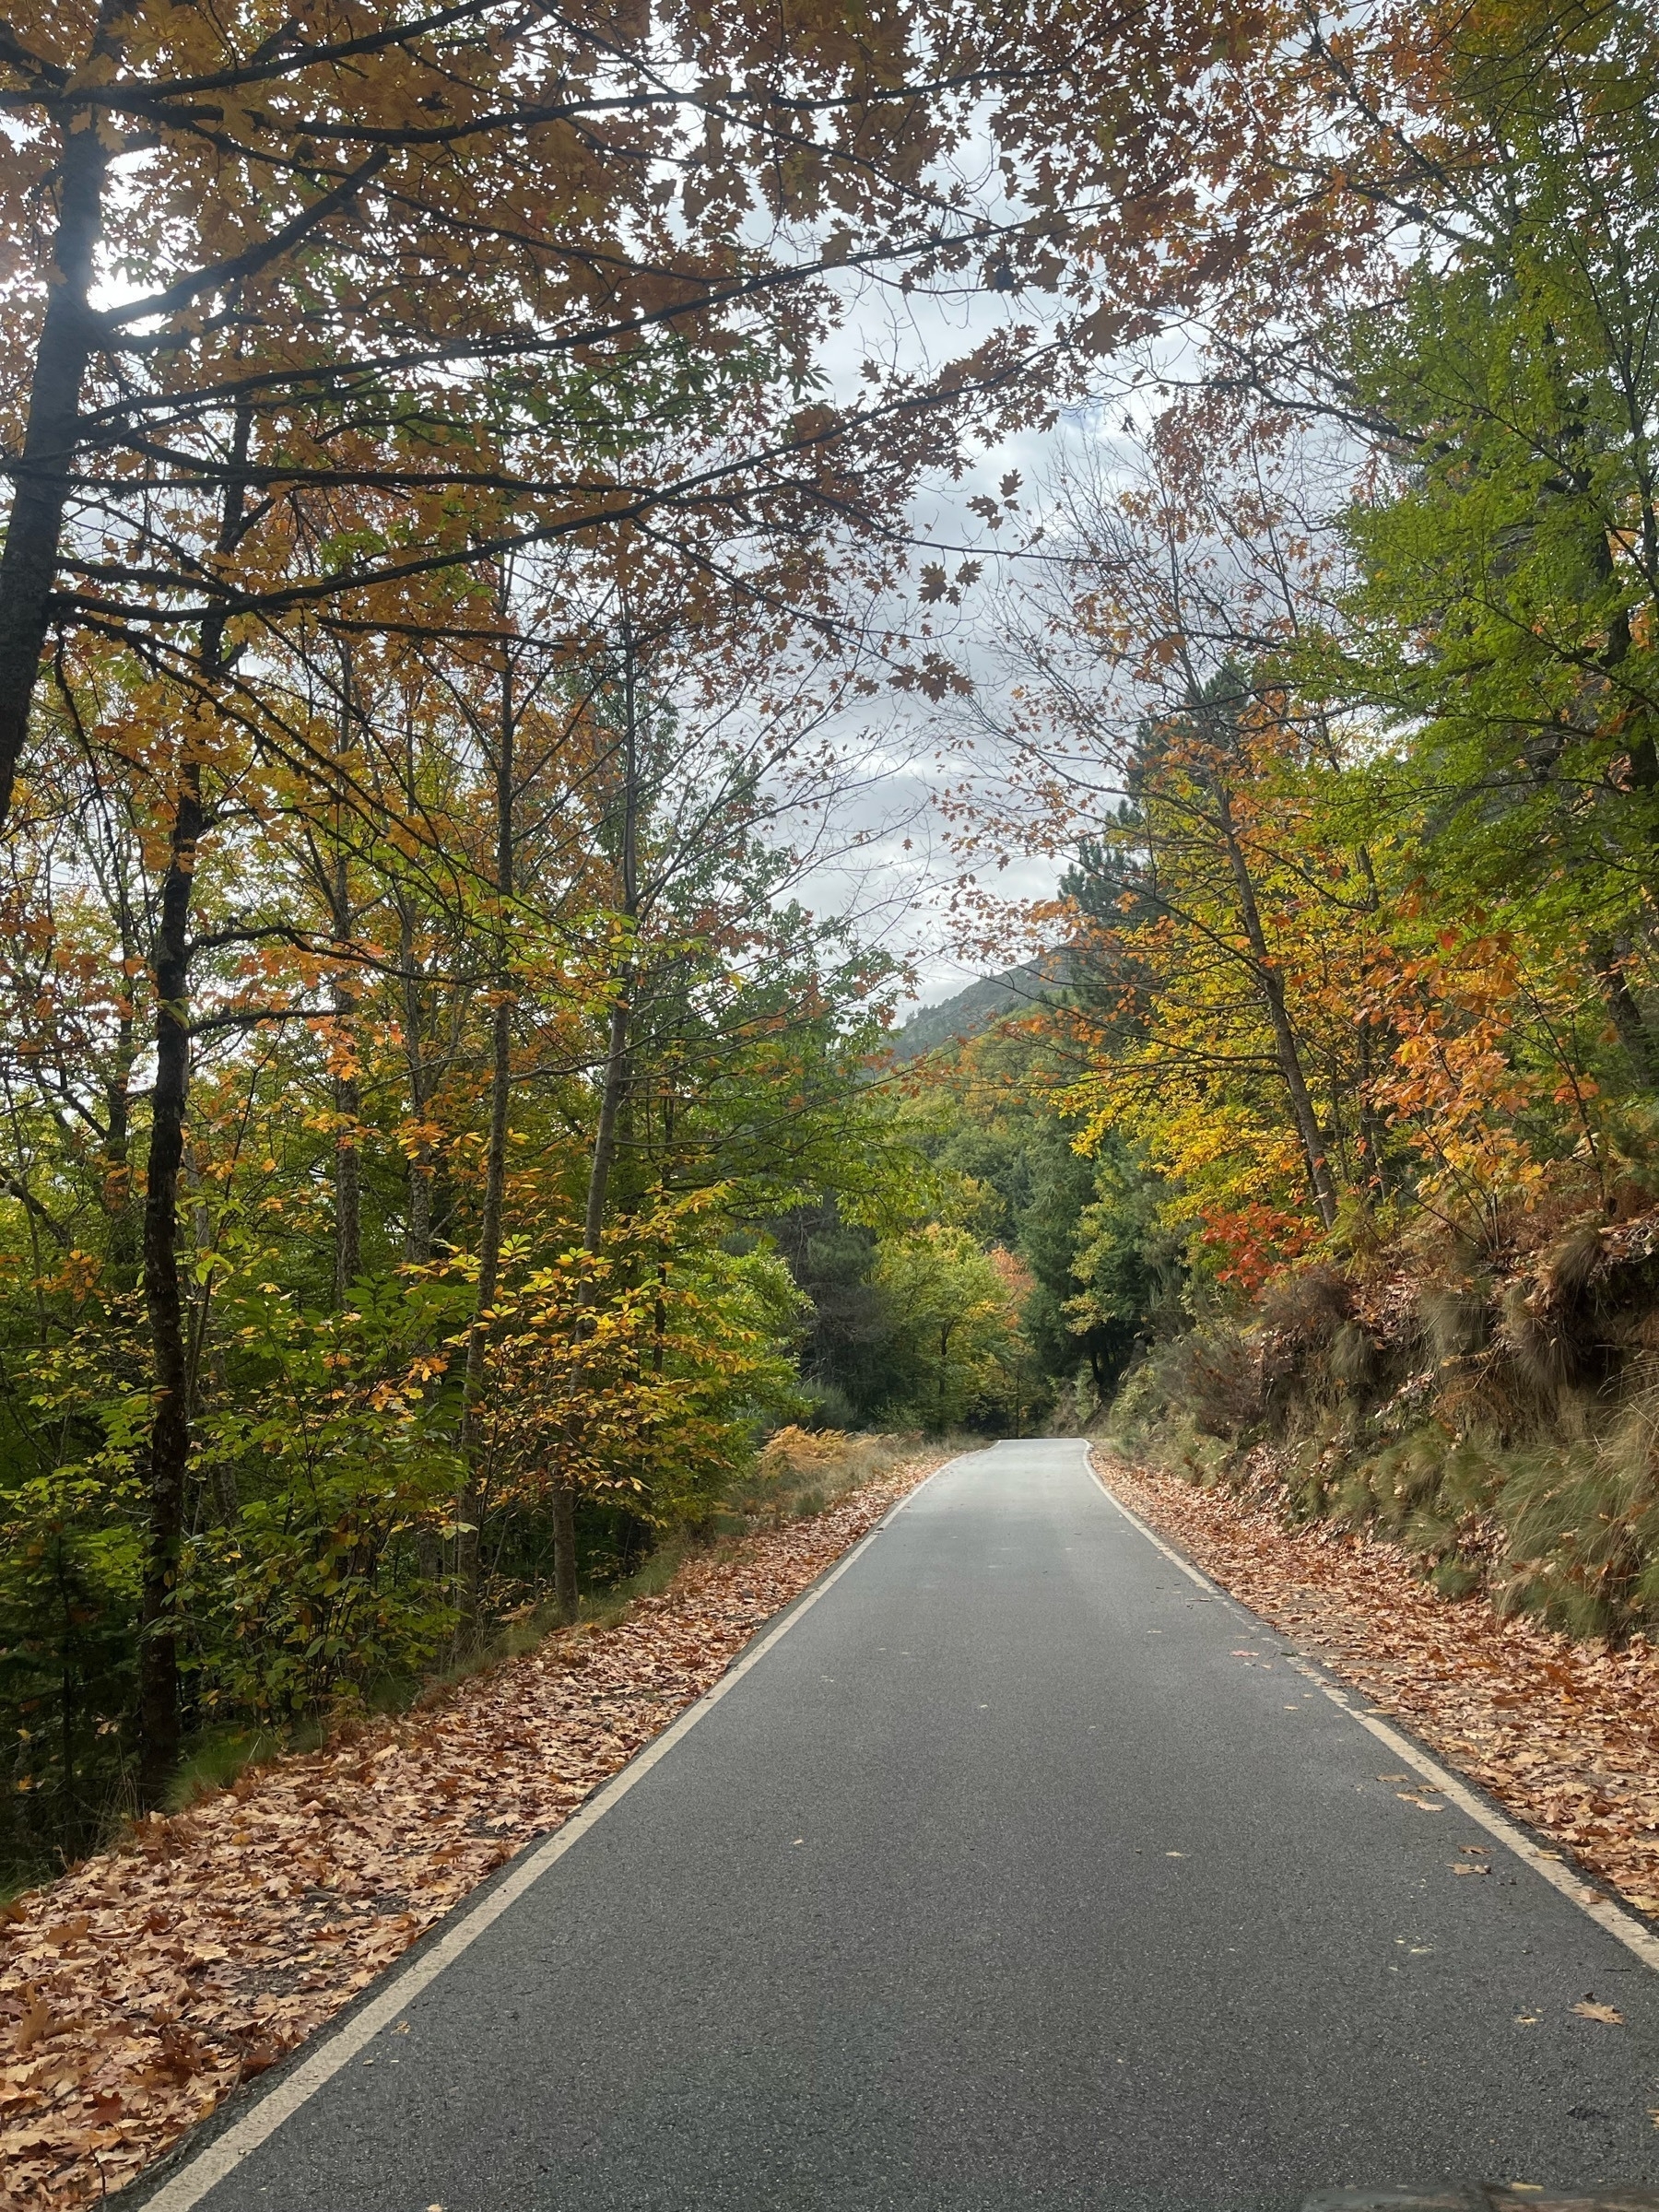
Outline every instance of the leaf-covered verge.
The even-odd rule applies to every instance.
[[[1399,1718],[1415,1735],[1644,1915],[1659,1917],[1659,1652],[1644,1638],[1621,1644],[1572,1639],[1519,1617],[1504,1617],[1482,1595],[1449,1601],[1424,1583],[1400,1545],[1324,1524],[1288,1529],[1274,1494],[1199,1485],[1098,1449],[1094,1463],[1114,1493],[1253,1610],[1362,1691],[1375,1709]]]
[[[403,1717],[347,1726],[319,1750],[254,1768],[172,1817],[152,1815],[53,1885],[12,1900],[0,1924],[0,2149],[6,2206],[64,2212],[119,2189],[250,2078],[318,2029],[489,1873],[550,1830],[717,1680],[760,1625],[807,1586],[948,1454],[893,1439],[818,1440],[785,1431],[747,1496],[749,1533],[690,1555],[665,1590],[635,1599],[620,1619],[564,1630]]]

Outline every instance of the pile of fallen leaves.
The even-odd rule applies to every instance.
[[[497,1866],[551,1829],[717,1680],[760,1625],[806,1588],[941,1460],[936,1453],[905,1459],[821,1513],[691,1560],[662,1596],[639,1600],[619,1626],[556,1634],[531,1654],[465,1681],[441,1705],[343,1733],[324,1750],[260,1767],[184,1814],[138,1822],[119,1846],[0,1911],[0,2163],[6,2207],[76,2206],[120,2188],[244,2081],[312,2032]]]
[[[1288,1529],[1271,1506],[1223,1488],[1204,1488],[1167,1473],[1129,1465],[1096,1450],[1096,1466],[1129,1507],[1179,1545],[1218,1583],[1360,1690],[1377,1710],[1393,1715],[1522,1819],[1562,1846],[1644,1914],[1659,1917],[1659,1653],[1650,1642],[1577,1642],[1521,1618],[1501,1618],[1484,1595],[1447,1599],[1422,1580],[1419,1564],[1398,1547],[1324,1524]]]

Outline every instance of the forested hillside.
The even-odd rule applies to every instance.
[[[475,0],[456,7],[56,3],[0,31],[3,432],[10,495],[0,576],[1,1062],[0,1859],[25,1872],[72,1858],[206,1760],[212,1771],[468,1663],[506,1626],[565,1621],[671,1532],[703,1527],[772,1428],[820,1413],[943,1425],[1018,1401],[1012,1278],[944,1213],[876,1068],[895,1015],[902,961],[807,896],[814,868],[861,851],[880,702],[944,696],[953,677],[912,604],[911,499],[1045,418],[1061,354],[1076,388],[1130,293],[1150,307],[1160,279],[1139,267],[1148,219],[1186,253],[1185,165],[1219,123],[1203,89],[1221,32],[1119,21],[1085,1],[1004,26],[970,8],[780,17],[762,5],[554,15]],[[941,347],[884,330],[883,288],[949,334]],[[1157,146],[1170,182],[1128,206],[1122,159]],[[994,470],[978,501],[1000,524],[1018,485]]]
[[[1116,1437],[1191,1474],[1401,1538],[1449,1594],[1480,1588],[1580,1634],[1651,1629],[1659,1611],[1659,1188],[1654,1150],[1659,1035],[1653,902],[1659,835],[1659,525],[1653,444],[1659,405],[1659,182],[1653,24],[1644,11],[1599,6],[1405,13],[1309,53],[1301,90],[1336,136],[1288,153],[1287,170],[1366,209],[1335,263],[1311,264],[1293,191],[1263,207],[1260,279],[1231,292],[1196,380],[1151,359],[1133,413],[1059,472],[1037,572],[1013,581],[999,604],[1006,688],[952,719],[979,782],[973,864],[1038,844],[1070,865],[1050,924],[1072,954],[1063,1001],[962,1055],[960,1150],[1046,1107],[1076,1149],[1065,1314],[1103,1384],[1129,1367],[1112,1418]],[[1042,1202],[1023,1234],[1041,1273]]]
[[[1040,1003],[1063,978],[1063,957],[1017,966],[999,975],[978,979],[951,995],[912,1013],[890,1041],[892,1059],[900,1064],[953,1045],[965,1044],[983,1033],[1008,1014],[1025,1010]]]
[[[776,1430],[1012,1430],[1112,1418],[1147,1453],[1403,1535],[1449,1593],[1484,1584],[1581,1631],[1646,1627],[1659,1609],[1659,152],[1653,23],[1627,0],[1356,8],[1335,23],[1272,6],[773,11],[748,0],[566,19],[532,8],[54,3],[0,36],[3,430],[11,495],[0,578],[0,1861],[19,1875],[75,1858],[198,1762],[304,1738],[615,1589],[665,1539],[710,1530]],[[881,867],[882,726],[900,711],[937,743],[935,804],[959,874],[904,935],[823,889]],[[940,913],[988,983],[903,1026],[912,968]],[[1051,867],[1052,899],[1000,902],[1010,859]]]

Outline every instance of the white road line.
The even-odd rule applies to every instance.
[[[607,1813],[793,1629],[921,1491],[959,1461],[947,1461],[893,1505],[837,1565],[793,1606],[793,1609],[721,1677],[719,1681],[576,1812],[414,1963],[393,1973],[383,1991],[332,2034],[325,2032],[315,2049],[259,2100],[248,2112],[194,2155],[142,2204],[143,2212],[188,2212],[386,2028]]]
[[[1651,1969],[1659,1972],[1659,1937],[1640,1921],[1583,1882],[1560,1862],[1548,1856],[1507,1818],[1485,1801],[1454,1774],[1380,1718],[1355,1706],[1343,1689],[1327,1680],[1317,1665],[1298,1653],[1299,1667],[1332,1701],[1473,1820]],[[1085,1443],[1086,1463],[1104,1496],[1161,1555],[1194,1582],[1241,1611],[1249,1610],[1162,1540],[1113,1492],[1094,1462],[1092,1450]],[[1271,1631],[1288,1643],[1279,1630]]]
[[[1230,1606],[1237,1603],[1192,1563],[1157,1535],[1150,1527],[1128,1508],[1111,1488],[1095,1463],[1092,1448],[1085,1441],[1083,1445],[1086,1470],[1091,1475],[1106,1498],[1139,1532],[1151,1546],[1189,1580],[1209,1594],[1220,1597]]]

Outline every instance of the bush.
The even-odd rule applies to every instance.
[[[418,1538],[423,1527],[441,1526],[453,1513],[453,1492],[422,1495],[423,1485],[349,1467],[333,1469],[322,1483],[246,1506],[232,1525],[197,1542],[188,1557],[183,1597],[194,1637],[197,1706],[206,1712],[226,1711],[280,1724],[363,1698],[372,1686],[388,1678],[413,1678],[432,1663],[456,1626],[457,1615],[442,1590],[422,1576]]]
[[[762,1477],[774,1480],[783,1477],[816,1473],[843,1465],[858,1448],[855,1441],[843,1433],[815,1433],[794,1424],[776,1430],[759,1455],[758,1469]]]
[[[0,1701],[12,1723],[0,1760],[0,1867],[22,1871],[47,1860],[70,1861],[90,1848],[124,1790],[135,1682],[140,1554],[137,1485],[83,1467],[63,1469],[24,1483],[5,1495],[0,1530]]]
[[[758,1455],[752,1476],[734,1488],[727,1502],[739,1525],[771,1525],[824,1511],[845,1492],[869,1480],[917,1450],[923,1441],[918,1433],[849,1434],[836,1431],[817,1432],[792,1424],[774,1432]]]
[[[1451,1598],[1486,1588],[1503,1609],[1527,1611],[1576,1636],[1659,1630],[1659,1317],[1650,1246],[1659,1242],[1659,1223],[1556,1226],[1506,1278],[1461,1267],[1462,1253],[1410,1254],[1421,1275],[1356,1284],[1329,1267],[1309,1268],[1273,1286],[1246,1322],[1213,1322],[1159,1349],[1128,1376],[1108,1417],[1113,1441],[1202,1483],[1224,1480],[1274,1500],[1286,1513],[1369,1527],[1417,1555],[1436,1587]]]
[[[1237,1443],[1261,1420],[1264,1411],[1261,1362],[1256,1348],[1230,1324],[1219,1323],[1197,1329],[1177,1342],[1168,1361],[1160,1364],[1160,1379],[1171,1401],[1185,1413],[1200,1434]]]

